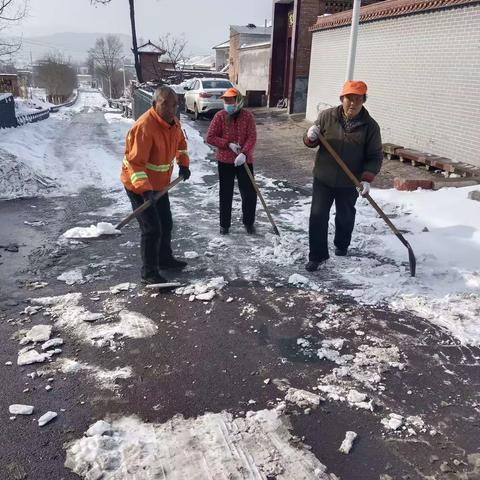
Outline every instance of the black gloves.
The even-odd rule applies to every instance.
[[[179,175],[183,177],[184,179],[184,181],[189,179],[191,175],[190,169],[187,167],[183,166],[179,166]]]

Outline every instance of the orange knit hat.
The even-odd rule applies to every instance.
[[[346,81],[343,86],[342,93],[341,91],[341,96],[348,95],[348,94],[365,95],[367,92],[367,85],[365,82],[361,81]]]

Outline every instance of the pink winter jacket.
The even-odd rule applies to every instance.
[[[216,113],[209,127],[207,134],[207,143],[217,147],[216,156],[217,160],[224,163],[233,164],[237,155],[228,147],[229,143],[238,143],[241,147],[241,152],[246,155],[248,163],[253,163],[253,153],[256,143],[256,126],[254,116],[249,112],[242,108],[237,116],[230,116],[223,110]]]

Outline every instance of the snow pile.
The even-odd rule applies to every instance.
[[[63,233],[63,238],[97,238],[103,235],[112,235],[121,234],[120,230],[115,229],[115,228],[111,223],[103,222],[99,222],[96,226],[92,225],[89,227],[75,227],[70,229]]]
[[[116,316],[106,323],[90,322],[101,319],[102,315],[89,311],[79,304],[82,298],[82,293],[69,293],[69,294],[53,297],[46,297],[31,299],[32,303],[38,304],[47,307],[47,311],[55,320],[55,328],[69,331],[80,340],[99,347],[107,346],[114,350],[118,348],[118,340],[124,338],[143,338],[152,336],[157,333],[158,328],[152,320],[141,314],[120,307],[113,312],[109,312],[109,317]]]
[[[74,269],[63,272],[61,275],[57,276],[57,280],[62,281],[63,281],[68,285],[72,285],[76,283],[83,283],[83,275],[81,269],[77,268],[78,269]]]
[[[209,301],[213,299],[219,290],[221,290],[228,282],[225,281],[223,276],[221,277],[215,277],[207,281],[203,281],[184,287],[177,288],[175,291],[176,294],[183,295],[189,295],[189,300],[192,301],[196,300],[205,301]]]
[[[174,480],[201,478],[217,479],[224,478],[257,478],[275,478],[279,480],[329,480],[335,478],[326,473],[326,469],[307,448],[294,442],[289,430],[291,426],[288,418],[275,410],[262,410],[257,412],[248,412],[245,417],[234,418],[227,412],[205,414],[196,418],[185,419],[179,414],[163,424],[148,424],[133,416],[97,422],[90,427],[85,436],[67,445],[65,466],[85,479],[98,478],[113,480],[124,478],[141,478],[145,480],[168,477]]]

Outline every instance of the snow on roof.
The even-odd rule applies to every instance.
[[[214,49],[224,49],[229,48],[230,45],[230,41],[228,40],[224,42],[213,47],[211,48]]]
[[[264,28],[266,27],[258,27],[254,25],[248,26],[234,25],[229,26],[235,31],[240,34],[266,35],[270,35],[272,32],[272,28],[271,26]]]
[[[138,53],[151,53],[164,54],[166,50],[164,50],[149,41],[148,42],[144,44],[137,48]]]
[[[242,44],[239,49],[243,49],[268,47],[272,44],[271,43],[270,41],[265,41],[267,42],[262,42],[251,44]]]
[[[215,63],[214,57],[211,55],[200,55],[189,58],[185,63],[185,65],[189,66],[193,65],[198,66],[213,67]]]
[[[12,96],[12,93],[0,93],[0,100],[2,100],[10,96]]]

